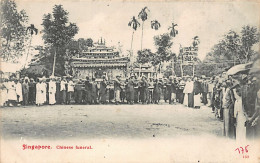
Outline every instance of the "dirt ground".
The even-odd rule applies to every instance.
[[[37,107],[33,106],[25,107],[15,107],[1,108],[1,123],[0,162],[38,162],[57,162],[61,163],[68,162],[108,162],[112,163],[133,162],[143,163],[144,162],[186,162],[250,162],[260,162],[258,142],[241,142],[222,137],[222,129],[223,123],[216,119],[210,108],[204,106],[200,109],[193,109],[185,107],[180,104],[175,105],[161,104],[159,105],[65,105],[45,106]],[[51,149],[34,150],[28,149],[23,149],[23,145],[43,145],[50,146]],[[237,148],[240,148],[248,146],[248,153],[238,153]],[[76,149],[76,146],[91,146],[93,149]],[[59,146],[70,146],[74,149],[60,149]]]
[[[167,138],[182,135],[196,135],[205,134],[221,136],[223,123],[216,119],[210,108],[204,106],[200,109],[194,109],[186,107],[180,104],[173,105],[163,104],[160,105],[57,105],[51,106],[47,105],[38,107],[34,106],[22,107],[13,107],[1,108],[1,117],[2,137],[5,139],[20,139],[21,137],[35,139],[55,139],[86,138],[145,138],[154,137]]]

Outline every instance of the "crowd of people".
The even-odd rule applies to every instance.
[[[20,106],[35,105],[39,106],[47,104],[51,105],[60,104],[84,104],[86,105],[97,104],[158,104],[166,103],[173,104],[180,103],[190,108],[199,109],[202,105],[206,105],[212,108],[212,113],[215,113],[216,118],[223,122],[223,135],[231,138],[242,139],[259,137],[260,133],[259,110],[259,102],[260,98],[259,85],[259,79],[257,75],[240,74],[230,75],[224,73],[210,78],[203,77],[179,77],[171,76],[167,78],[148,78],[145,75],[139,78],[132,74],[128,79],[122,79],[121,76],[116,76],[116,79],[108,81],[106,75],[99,79],[87,77],[85,79],[74,79],[71,77],[65,77],[59,78],[51,76],[50,78],[37,78],[36,81],[32,78],[25,77],[19,80],[14,78],[6,79],[1,81],[1,106]]]
[[[174,77],[154,79],[143,76],[139,78],[132,74],[128,79],[122,79],[121,76],[116,76],[116,79],[109,81],[106,76],[102,76],[102,79],[98,79],[86,77],[86,79],[74,79],[66,76],[61,78],[55,77],[46,78],[44,77],[35,79],[26,77],[19,80],[14,78],[6,79],[1,82],[1,93],[3,97],[1,105],[4,106],[19,106],[36,105],[38,106],[46,104],[54,105],[55,104],[111,104],[159,104],[161,100],[169,104],[180,103],[184,103],[190,107],[200,107],[195,100],[187,97],[194,93],[194,98],[196,99],[198,94],[206,93],[203,96],[203,103],[207,105],[208,84],[206,78],[198,80],[196,76],[194,79],[194,86],[188,85],[192,81],[190,77],[186,79],[187,78]]]

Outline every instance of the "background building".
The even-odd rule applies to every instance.
[[[72,71],[72,75],[76,78],[86,78],[86,76],[98,78],[102,78],[102,75],[106,75],[109,80],[114,78],[118,75],[123,76],[121,77],[126,77],[128,73],[127,70],[129,61],[129,57],[121,57],[118,51],[117,52],[114,48],[108,47],[105,45],[105,41],[101,41],[95,44],[94,45],[93,47],[89,47],[87,50],[83,50],[82,53],[77,56],[72,57],[70,60],[70,64]]]

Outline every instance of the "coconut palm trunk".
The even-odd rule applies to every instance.
[[[27,62],[30,49],[32,40],[32,34],[30,39],[28,51],[27,53],[26,58],[24,65],[24,70]]]
[[[141,52],[142,50],[143,38],[143,29],[144,21],[142,21],[142,29],[141,42]]]
[[[140,62],[139,67],[139,77],[141,77],[141,68],[142,64]]]
[[[133,43],[134,30],[133,30],[131,42],[131,52],[133,49],[132,47]]]

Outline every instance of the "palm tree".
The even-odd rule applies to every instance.
[[[142,29],[141,44],[141,52],[142,50],[143,36],[143,29],[144,21],[146,21],[148,17],[147,11],[151,11],[146,7],[145,7],[139,12],[138,17],[138,18],[142,20]]]
[[[151,28],[157,30],[161,27],[160,23],[156,20],[152,20],[154,21],[151,21]]]
[[[193,46],[193,47],[197,47],[199,45],[200,41],[198,36],[195,36],[193,39],[193,44],[192,42]]]
[[[31,37],[30,36],[30,41],[28,50],[25,63],[24,66],[25,69],[25,65],[26,63],[28,58],[29,52],[31,45],[32,39],[32,35],[35,35],[33,34],[37,35],[38,34],[38,30],[39,29],[35,28],[34,24],[32,24],[28,27],[27,28],[26,32],[27,34],[29,30],[29,32]]]
[[[134,15],[132,19],[131,20],[130,22],[129,20],[128,26],[132,27],[133,29],[132,37],[131,44],[131,52],[132,50],[133,39],[134,31],[138,30],[137,29],[139,25],[140,27],[140,24],[136,18],[135,17]]]
[[[171,26],[167,29],[170,30],[170,36],[175,37],[176,37],[177,33],[178,35],[178,30],[175,29],[175,26],[179,26],[176,24],[175,25],[173,21],[172,26]]]

